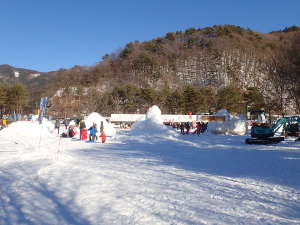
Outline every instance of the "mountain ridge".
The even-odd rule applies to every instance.
[[[96,65],[88,66],[75,66],[69,69],[62,69],[48,73],[39,73],[44,75],[30,78],[31,70],[24,72],[25,84],[38,89],[47,96],[53,96],[59,90],[68,90],[70,96],[69,89],[95,88],[100,93],[106,93],[123,84],[130,84],[140,88],[151,88],[159,90],[167,86],[173,89],[179,89],[186,85],[191,85],[199,88],[208,87],[217,89],[232,85],[245,89],[253,87],[257,88],[264,96],[269,98],[276,95],[274,83],[269,77],[269,71],[268,64],[273,55],[282,48],[290,45],[292,37],[300,34],[300,28],[296,26],[289,27],[282,30],[263,33],[233,25],[216,25],[211,27],[199,28],[190,28],[184,31],[168,32],[164,36],[155,38],[151,40],[142,42],[136,41],[128,43],[121,51],[106,54]]]

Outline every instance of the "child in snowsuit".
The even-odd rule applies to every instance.
[[[93,125],[93,126],[88,129],[90,131],[89,140],[94,142],[96,138],[97,128],[96,129],[96,124]]]
[[[104,131],[102,131],[100,136],[101,138],[102,143],[105,143],[106,141],[106,135]]]

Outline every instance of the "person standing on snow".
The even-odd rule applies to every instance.
[[[4,128],[7,127],[7,117],[5,116],[3,116],[2,120],[2,124]]]
[[[104,131],[105,130],[103,130],[100,135],[102,143],[104,144],[106,141],[106,135]]]
[[[80,139],[82,139],[82,133],[83,129],[87,128],[86,127],[85,123],[82,119],[79,123],[80,135]]]
[[[203,122],[201,133],[203,133],[207,130],[208,126],[208,122],[204,123]]]
[[[60,132],[60,121],[57,119],[55,122],[55,127],[58,131],[58,135]]]
[[[181,134],[185,135],[183,134],[185,134],[184,131],[184,127],[185,127],[183,123],[180,123],[180,130]]]
[[[185,126],[186,130],[186,134],[188,135],[191,127],[189,123],[190,122],[186,122]]]
[[[96,135],[97,131],[96,124],[92,124],[94,125],[88,129],[90,133],[89,134],[89,140],[94,142],[96,139]]]
[[[196,126],[196,129],[193,134],[197,134],[199,136],[201,132],[202,128],[202,123],[200,122],[198,122]]]

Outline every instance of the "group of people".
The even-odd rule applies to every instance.
[[[186,135],[190,134],[191,129],[193,128],[192,123],[188,122],[184,122],[186,123],[180,123],[179,127],[180,129],[180,133],[184,135]],[[193,132],[193,134],[195,134],[200,135],[200,134],[205,132],[207,129],[208,125],[207,121],[206,123],[204,122],[198,122],[197,121],[195,129],[196,128]]]
[[[98,139],[97,132],[98,134],[97,125],[95,122],[88,130],[89,132],[89,141],[94,142]],[[106,142],[106,135],[104,131],[104,126],[102,121],[101,120],[100,129],[100,136],[98,137],[101,137],[101,142],[104,143]],[[82,122],[82,127],[84,127],[81,132],[81,134],[83,134],[83,133],[85,129],[85,124],[83,120]],[[80,135],[81,140],[83,136],[83,135]]]
[[[132,126],[132,124],[128,123],[120,123],[120,128],[123,129],[130,129]]]
[[[55,123],[55,128],[58,130],[58,134],[60,134],[60,127],[62,123],[65,128],[65,131],[60,135],[63,137],[73,137],[75,136],[78,129],[79,127],[79,136],[80,140],[84,140],[89,139],[90,142],[94,142],[97,141],[98,137],[98,133],[97,124],[93,122],[93,125],[87,129],[84,120],[79,120],[79,122],[70,123],[69,124],[67,120],[64,120],[61,124],[60,120],[56,120]],[[101,120],[100,131],[100,135],[102,143],[106,143],[106,135],[105,135],[103,122]]]

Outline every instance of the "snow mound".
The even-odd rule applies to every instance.
[[[225,121],[223,122],[209,122],[208,126],[208,130],[212,133],[216,134],[235,135],[245,135],[247,130],[247,121],[240,117],[231,115],[227,110],[223,109],[221,109],[215,114],[213,115],[218,116],[225,116]]]
[[[42,123],[42,129],[48,130],[49,132],[53,132],[55,128],[55,125],[47,119],[45,118],[43,118]],[[39,115],[32,115],[32,116],[29,121],[31,121],[33,123],[39,123]]]
[[[178,134],[173,130],[174,129],[169,128],[163,124],[163,119],[161,115],[161,111],[158,106],[154,105],[154,106],[150,107],[147,112],[146,115],[145,120],[138,121],[134,123],[132,129],[130,133],[137,136],[141,135],[154,136],[161,136],[159,137],[166,136],[174,136]]]
[[[98,132],[100,132],[100,128],[101,122],[103,122],[104,130],[105,134],[108,136],[113,136],[117,133],[116,132],[115,128],[102,117],[99,113],[95,112],[93,112],[86,118],[85,119],[86,128],[88,129],[95,124],[96,124]]]
[[[154,123],[161,124],[163,124],[163,119],[161,115],[161,111],[158,106],[154,105],[155,106],[150,107],[147,112],[146,115],[146,120],[151,121]]]
[[[53,134],[51,133],[54,129],[54,125],[46,119],[43,119],[42,125],[37,122],[27,121],[19,121],[12,123],[6,128],[4,129],[0,132],[1,136],[7,137],[8,138],[12,138],[21,136],[25,140],[33,140],[38,139],[42,136],[44,137],[53,136]]]

